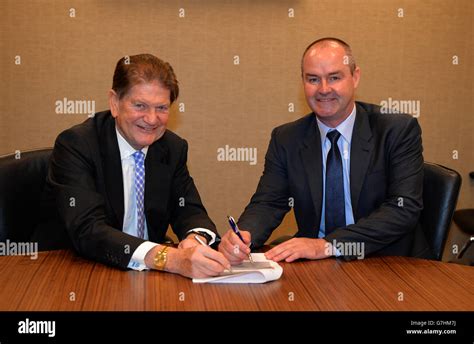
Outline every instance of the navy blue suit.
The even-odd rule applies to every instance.
[[[418,224],[419,216],[422,209],[423,175],[423,164],[421,130],[417,120],[411,116],[399,114],[382,114],[378,106],[356,101],[356,114],[351,145],[350,179],[351,201],[355,223],[335,230],[324,238],[330,242],[363,242],[365,246],[365,254],[396,255],[430,257],[431,253],[422,229]],[[239,220],[239,228],[251,231],[253,244],[257,247],[263,245],[290,209],[289,202],[290,197],[294,200],[294,211],[298,228],[296,237],[317,238],[320,226],[323,190],[323,177],[321,141],[315,115],[312,113],[300,119],[273,129],[265,161],[265,168],[255,193]]]

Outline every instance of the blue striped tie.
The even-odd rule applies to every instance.
[[[135,193],[136,197],[137,219],[137,229],[138,237],[144,238],[144,222],[145,218],[144,211],[144,198],[145,178],[144,153],[141,151],[136,151],[133,155],[135,162]]]

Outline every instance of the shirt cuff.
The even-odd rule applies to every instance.
[[[139,271],[148,270],[149,270],[145,263],[145,257],[148,252],[153,248],[159,244],[157,244],[149,241],[145,241],[140,245],[137,248],[134,252],[130,261],[128,265],[128,268]]]
[[[213,231],[203,228],[195,228],[190,230],[186,233],[188,234],[192,232],[199,234],[199,232],[204,232],[210,235],[212,239],[211,240],[211,241],[206,244],[210,246],[216,241],[216,235]]]
[[[326,240],[328,245],[330,245],[330,247],[328,249],[330,249],[333,256],[338,257],[342,256],[340,250],[337,249],[335,245],[332,245],[337,242],[334,240],[331,242],[324,239],[325,240]],[[329,250],[327,251],[329,254]]]

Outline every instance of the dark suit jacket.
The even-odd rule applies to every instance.
[[[123,179],[121,162],[114,120],[109,110],[97,114],[92,118],[61,133],[58,137],[53,151],[47,178],[47,186],[54,197],[59,216],[65,227],[75,249],[85,257],[111,265],[126,268],[134,251],[144,240],[122,232],[124,211]],[[201,227],[216,231],[215,226],[208,216],[186,165],[187,157],[187,142],[167,129],[162,138],[150,145],[145,159],[145,211],[149,240],[157,243],[163,242],[169,223],[180,240],[192,228]]]
[[[350,178],[351,200],[355,224],[335,230],[324,239],[330,242],[365,242],[365,254],[430,256],[429,248],[421,228],[417,225],[422,206],[423,166],[421,130],[416,119],[408,115],[394,114],[381,114],[378,106],[356,101],[357,112],[353,132],[351,146]],[[294,211],[298,227],[297,237],[317,238],[320,226],[323,190],[321,141],[315,115],[312,113],[296,121],[280,126],[273,130],[265,161],[265,168],[255,193],[239,220],[239,228],[251,231],[253,245],[262,246],[290,209],[289,204],[290,196],[294,201]]]

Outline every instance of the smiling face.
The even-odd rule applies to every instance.
[[[130,88],[128,92],[120,99],[114,90],[109,90],[109,103],[112,115],[115,119],[118,130],[128,143],[134,148],[138,150],[150,145],[162,137],[165,132],[169,116],[170,100],[170,90],[165,88],[158,82],[149,82],[139,83]]]
[[[349,115],[353,108],[355,100],[355,91],[358,85],[360,75],[360,71],[357,66],[352,75],[351,73],[344,47],[336,42],[325,42],[315,45],[308,50],[304,57],[302,66],[304,90],[307,102],[310,107],[319,119],[325,124],[330,127],[335,127],[344,121]]]

